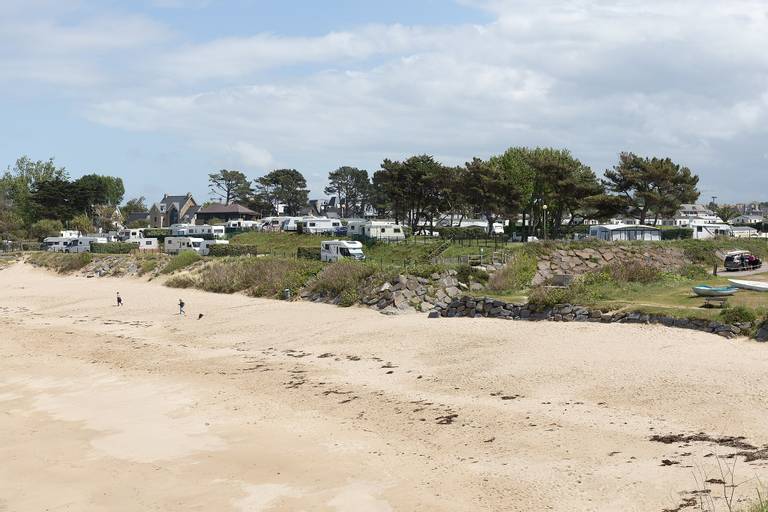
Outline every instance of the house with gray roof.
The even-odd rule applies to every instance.
[[[149,211],[149,223],[152,228],[161,228],[170,226],[174,224],[194,224],[196,220],[196,215],[200,207],[189,192],[185,195],[172,195],[164,194],[163,198],[152,206]]]

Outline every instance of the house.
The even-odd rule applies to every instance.
[[[631,241],[635,240],[646,241],[657,241],[661,240],[661,230],[652,226],[642,225],[610,224],[596,225],[590,226],[589,235],[600,240],[609,241]]]
[[[721,236],[734,236],[733,229],[730,225],[722,222],[710,222],[703,219],[691,219],[689,226],[693,231],[692,237],[695,239],[709,239]]]
[[[224,223],[237,220],[251,221],[257,218],[260,214],[244,206],[235,203],[231,204],[214,203],[203,207],[196,213],[196,224],[207,224],[214,220],[218,220]]]
[[[730,224],[759,224],[765,222],[765,217],[761,214],[744,214],[731,219]]]
[[[143,226],[149,226],[150,222],[150,213],[146,211],[142,212],[133,212],[128,214],[125,219],[124,223],[126,227],[139,224]]]
[[[662,225],[683,227],[692,226],[695,222],[696,224],[709,223],[723,223],[723,221],[710,209],[703,205],[697,204],[682,204],[674,217],[662,220]]]
[[[746,238],[759,237],[759,233],[757,229],[753,227],[747,226],[734,226],[731,228],[734,237],[741,238]]]
[[[175,196],[164,194],[163,198],[152,206],[149,211],[149,222],[152,227],[157,228],[167,227],[173,224],[184,223],[194,223],[196,219],[196,215],[200,208],[190,193],[184,195]]]

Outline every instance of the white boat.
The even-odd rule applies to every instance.
[[[768,282],[753,281],[745,280],[729,279],[729,282],[733,284],[736,287],[749,290],[764,292],[768,292]]]

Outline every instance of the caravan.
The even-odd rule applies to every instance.
[[[165,252],[169,254],[177,254],[184,251],[189,251],[200,252],[200,247],[204,240],[201,238],[180,236],[178,237],[169,237],[165,238],[164,247],[165,245]]]
[[[364,260],[365,256],[362,250],[362,243],[357,241],[335,240],[321,242],[321,261],[328,262],[334,262],[344,258],[350,258],[356,260]]]
[[[137,228],[135,229],[124,229],[118,232],[117,237],[119,241],[124,242],[128,242],[144,238],[144,228]]]
[[[275,217],[267,217],[261,220],[259,225],[259,229],[263,231],[280,231],[282,224],[288,217],[280,216]]]

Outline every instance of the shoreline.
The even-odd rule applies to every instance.
[[[710,436],[743,436],[756,447],[768,443],[763,417],[768,385],[763,376],[768,354],[759,343],[730,344],[708,334],[656,326],[465,319],[461,322],[436,322],[423,315],[384,316],[366,308],[348,308],[165,288],[155,282],[63,277],[23,266],[0,269],[0,316],[7,339],[0,347],[0,401],[7,412],[0,425],[16,441],[0,451],[8,463],[0,472],[0,495],[9,510],[35,510],[67,504],[77,510],[135,510],[136,505],[171,510],[198,507],[221,510],[445,510],[492,509],[612,510],[673,508],[697,489],[688,465],[716,471],[708,454],[740,451],[704,441],[667,444],[651,441],[652,436],[706,433]],[[740,478],[768,477],[763,461],[746,462],[739,455]],[[186,300],[189,318],[177,318],[175,303],[180,295]],[[111,304],[117,286],[127,304],[119,310]],[[755,487],[738,491],[751,499]]]

